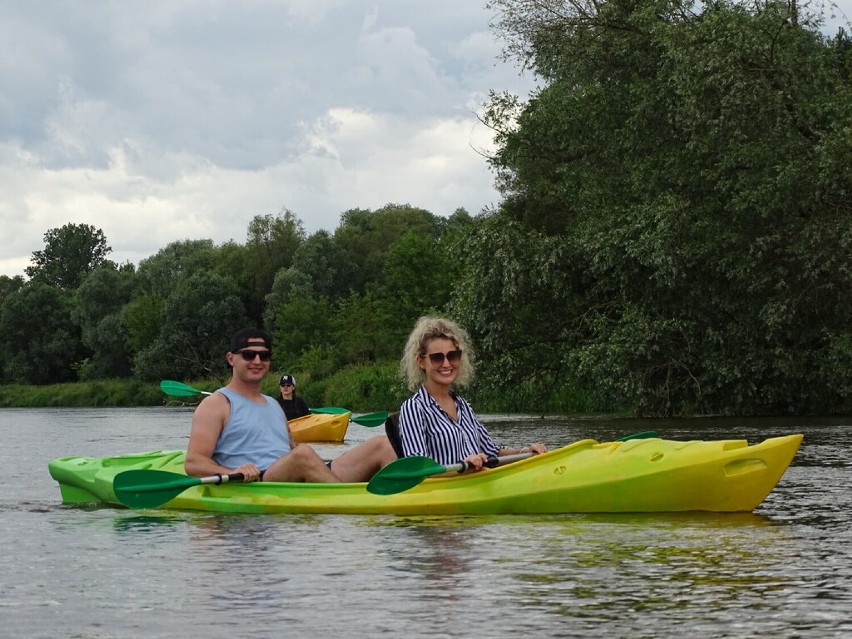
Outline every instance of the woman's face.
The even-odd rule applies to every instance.
[[[419,357],[419,364],[425,375],[428,382],[445,386],[451,385],[457,377],[462,354],[457,345],[453,340],[446,338],[435,338],[428,343],[425,350],[425,354]]]

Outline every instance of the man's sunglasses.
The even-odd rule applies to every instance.
[[[443,363],[445,359],[452,363],[456,363],[460,361],[462,357],[462,350],[453,350],[446,353],[433,353],[426,355],[434,365],[439,365]]]
[[[258,351],[246,349],[237,352],[245,361],[250,362],[254,361],[256,357],[259,357],[262,362],[266,362],[270,361],[271,357],[271,351]]]

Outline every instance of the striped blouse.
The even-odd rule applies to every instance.
[[[418,392],[401,405],[399,420],[399,434],[405,456],[421,455],[429,457],[438,463],[444,465],[454,464],[473,454],[483,453],[496,456],[500,448],[477,418],[470,405],[466,400],[454,394],[458,419],[454,420],[443,410],[422,386]]]

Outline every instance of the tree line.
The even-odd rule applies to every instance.
[[[322,230],[308,236],[300,219],[290,211],[255,216],[248,225],[247,242],[216,245],[209,239],[176,241],[138,264],[117,264],[107,258],[111,250],[102,231],[86,224],[68,224],[45,233],[45,248],[33,254],[32,265],[25,270],[29,278],[0,278],[0,334],[4,356],[3,382],[41,384],[83,380],[135,377],[143,379],[216,377],[222,373],[224,352],[231,334],[243,326],[261,326],[271,333],[283,363],[295,369],[320,365],[327,371],[350,364],[367,364],[399,355],[401,338],[420,312],[444,308],[449,298],[447,247],[472,218],[461,209],[447,219],[410,206],[392,204],[377,210],[349,210],[334,233]]]
[[[468,327],[478,348],[478,393],[489,406],[520,412],[559,412],[578,391],[595,411],[624,408],[643,415],[848,413],[852,407],[852,87],[852,44],[843,29],[834,38],[821,35],[816,18],[787,3],[684,2],[675,0],[492,0],[493,30],[504,40],[506,55],[538,74],[543,84],[528,100],[493,92],[482,118],[496,133],[497,150],[490,160],[503,200],[473,217],[461,209],[446,218],[406,204],[346,211],[335,230],[309,234],[292,211],[254,216],[245,243],[190,240],[172,243],[137,266],[111,263],[106,237],[92,226],[70,224],[48,231],[24,278],[0,277],[0,347],[3,383],[47,383],[108,378],[195,379],[222,376],[223,346],[235,329],[254,323],[272,332],[278,364],[319,381],[343,369],[388,370],[399,358],[405,337],[418,316],[430,312],[448,313]]]

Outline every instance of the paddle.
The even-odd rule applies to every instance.
[[[187,397],[200,394],[207,395],[211,395],[212,393],[196,389],[186,384],[177,381],[169,380],[163,380],[160,384],[161,390],[166,394],[179,397]],[[366,414],[351,418],[351,421],[367,427],[376,427],[384,424],[388,416],[388,411],[381,411]],[[349,409],[337,407],[310,408],[311,413],[324,414],[342,414],[348,412],[352,412]]]
[[[160,387],[163,392],[169,395],[181,397],[186,397],[200,394],[211,395],[212,393],[196,389],[186,384],[177,381],[169,380],[164,380],[160,382]]]
[[[451,472],[462,473],[474,467],[468,462],[461,462],[447,466],[440,465],[429,457],[419,456],[410,456],[395,460],[377,472],[370,480],[367,485],[368,492],[379,495],[388,495],[403,492],[419,484],[429,476]],[[498,457],[492,456],[487,459],[485,466],[490,468],[531,457],[535,453],[522,453]]]
[[[367,427],[376,427],[384,424],[390,414],[386,411],[380,411],[349,418],[351,421]],[[310,408],[311,413],[324,414],[341,414],[345,412],[350,412],[348,409],[336,407],[322,407],[318,408]]]
[[[237,473],[226,475],[217,475],[198,478],[167,471],[155,470],[137,469],[122,472],[116,475],[113,481],[113,490],[116,496],[121,503],[131,508],[155,508],[171,500],[190,487],[205,484],[220,484],[232,481],[238,481],[244,478],[243,473]]]

